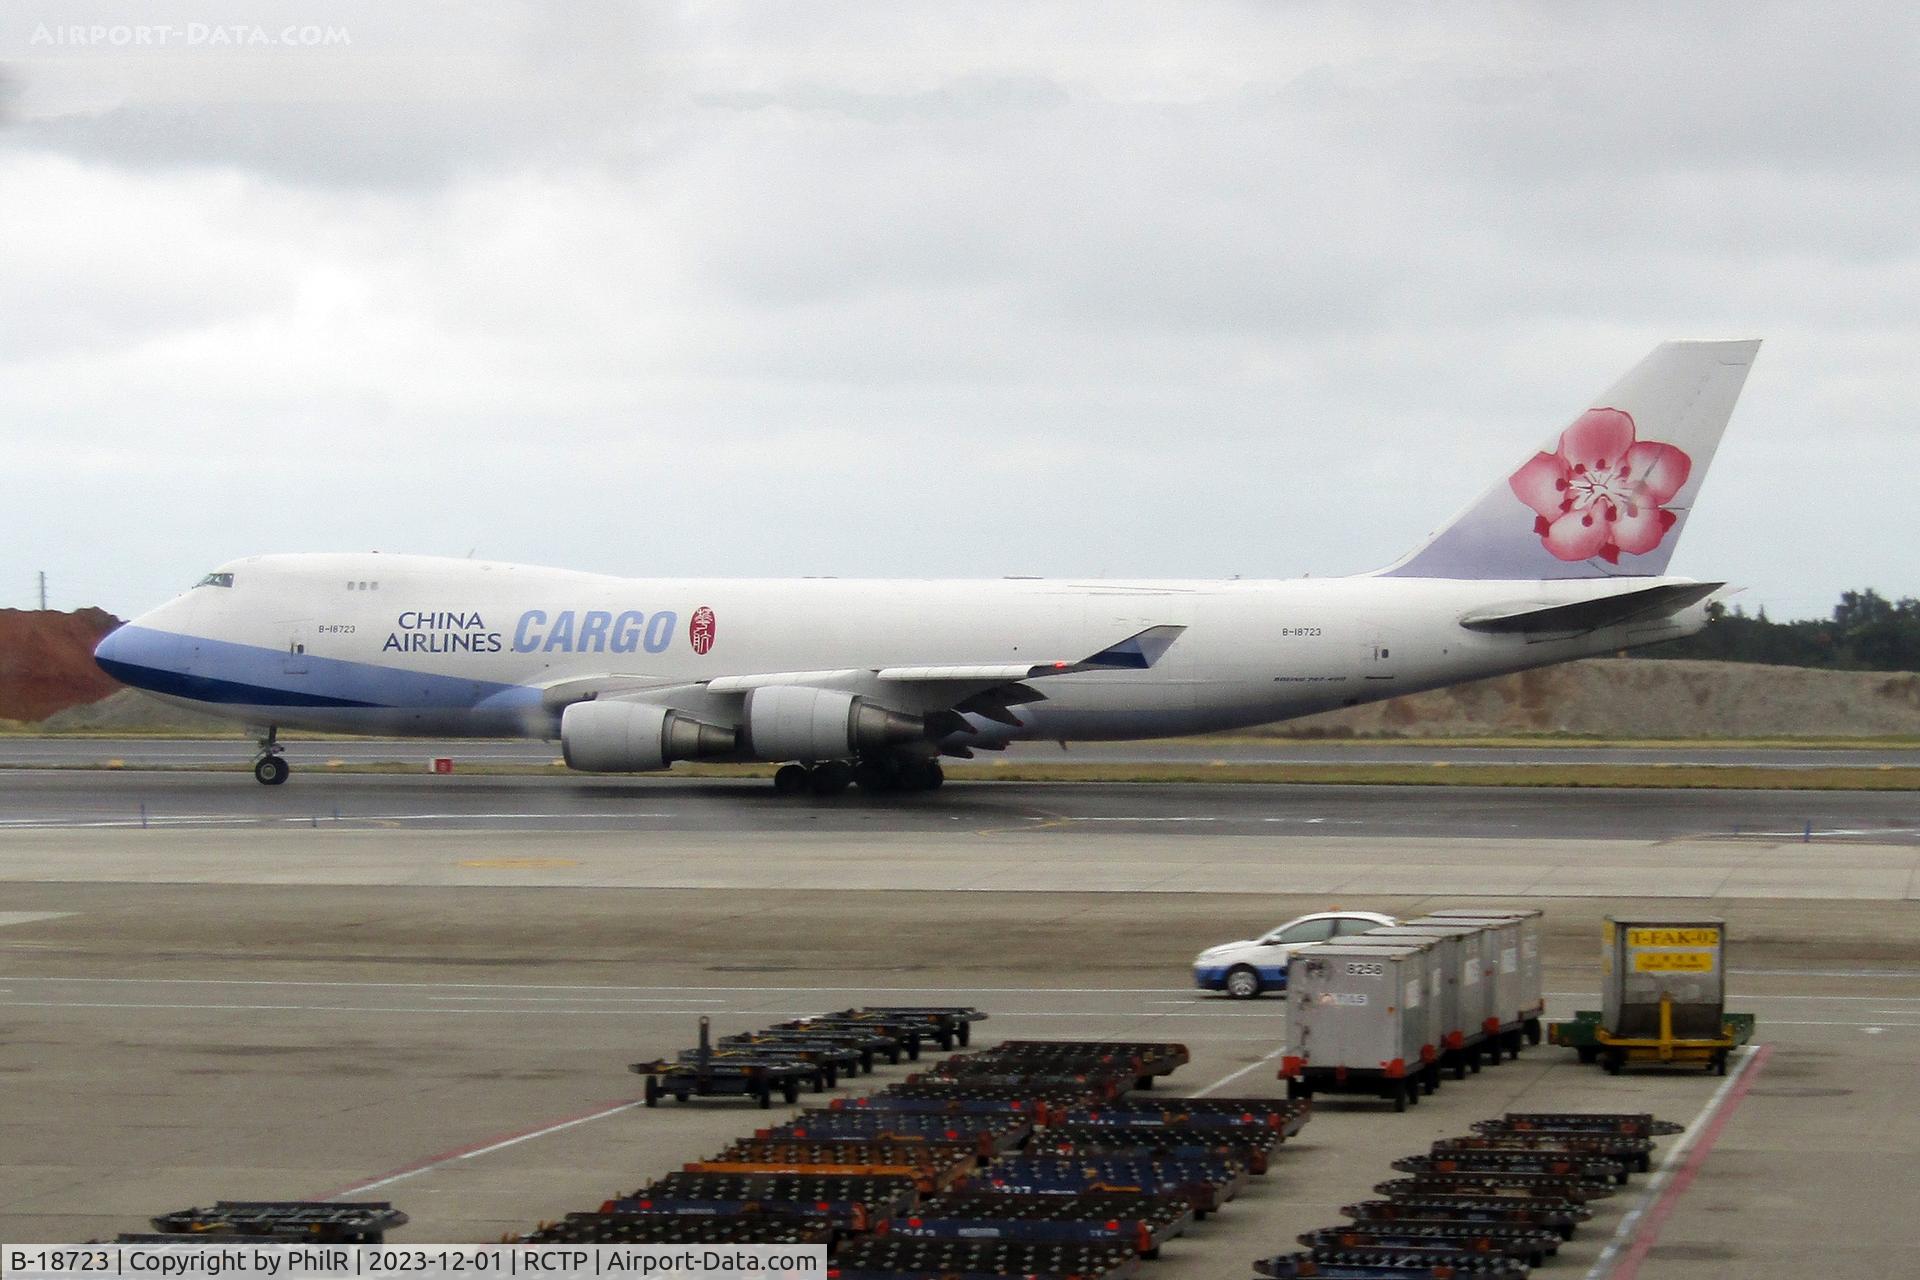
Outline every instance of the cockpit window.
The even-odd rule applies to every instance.
[[[214,587],[231,588],[234,584],[234,573],[211,573],[207,575],[196,584],[197,587]]]

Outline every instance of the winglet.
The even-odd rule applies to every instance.
[[[1107,669],[1148,669],[1154,666],[1185,630],[1185,626],[1168,624],[1150,627],[1075,664],[1076,669],[1084,670]]]

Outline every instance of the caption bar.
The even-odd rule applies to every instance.
[[[395,1280],[486,1280],[524,1277],[536,1280],[709,1280],[718,1277],[749,1277],[753,1280],[824,1280],[827,1270],[826,1245],[387,1245],[245,1244],[200,1240],[172,1244],[0,1245],[0,1276],[7,1280],[85,1280],[89,1277],[145,1277],[157,1280],[325,1280],[352,1277],[391,1278]]]

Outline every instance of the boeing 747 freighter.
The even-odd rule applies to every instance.
[[[1690,635],[1705,625],[1707,599],[1723,584],[1666,576],[1666,570],[1758,346],[1758,341],[1664,343],[1425,544],[1391,567],[1354,577],[1293,580],[780,580],[624,578],[518,565],[387,554],[265,554],[224,563],[185,593],[106,636],[95,658],[116,679],[178,703],[233,719],[258,733],[255,778],[273,786],[289,777],[278,730],[557,739],[571,768],[597,772],[655,772],[681,760],[777,762],[780,791],[925,790],[941,784],[940,759],[1002,749],[1011,740],[1141,739],[1235,729]]]

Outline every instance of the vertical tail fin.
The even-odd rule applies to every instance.
[[[1387,576],[1470,579],[1555,579],[1664,574],[1760,343],[1753,341],[1668,342],[1655,349],[1552,440],[1415,552],[1382,573]]]

